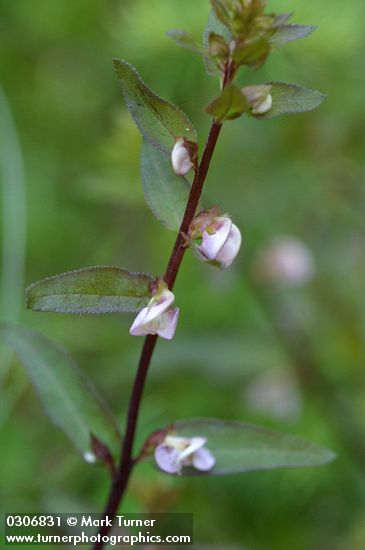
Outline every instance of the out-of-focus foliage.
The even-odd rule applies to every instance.
[[[38,333],[13,324],[0,323],[0,336],[17,354],[28,373],[36,389],[40,400],[44,407],[45,412],[54,424],[59,427],[66,433],[85,459],[90,462],[96,462],[96,458],[91,451],[91,439],[97,437],[109,445],[118,454],[120,446],[120,433],[117,422],[103,400],[89,380],[70,356],[51,341]]]
[[[230,478],[172,479],[145,465],[135,472],[125,506],[128,511],[193,511],[197,542],[220,547],[231,544],[259,550],[363,549],[365,545],[364,310],[364,150],[363,65],[365,4],[361,0],[309,2],[270,1],[274,12],[296,11],[293,21],[320,27],[312,36],[273,53],[258,74],[243,69],[239,84],[243,86],[271,81],[293,82],[328,93],[328,99],[317,111],[265,121],[247,118],[225,124],[208,179],[203,205],[208,208],[218,203],[244,232],[244,247],[234,267],[224,273],[201,264],[188,251],[176,287],[176,300],[181,310],[178,332],[171,343],[159,342],[151,371],[140,423],[140,441],[152,430],[179,418],[210,416],[254,422],[297,434],[337,451],[338,460],[320,469],[250,473]],[[28,212],[27,283],[87,265],[120,265],[132,271],[163,272],[175,236],[160,225],[144,203],[139,167],[140,137],[122,101],[111,58],[118,57],[129,60],[158,95],[183,108],[196,127],[202,147],[210,121],[203,108],[217,93],[217,81],[207,76],[201,59],[192,52],[176,47],[164,33],[170,28],[184,28],[198,40],[201,36],[210,10],[206,0],[74,0],[1,0],[0,81],[12,110],[24,155]],[[50,425],[15,358],[1,393],[0,501],[5,511],[100,511],[109,481],[102,469],[83,464],[65,437]],[[61,342],[78,359],[122,421],[142,340],[128,336],[129,316],[83,317],[23,311],[22,322]],[[315,275],[305,286],[287,288],[259,277],[256,259],[262,250],[281,234],[301,239],[314,255]]]

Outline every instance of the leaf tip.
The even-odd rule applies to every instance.
[[[327,100],[328,96],[329,95],[321,92],[319,92],[319,101],[320,101],[319,105],[323,103],[323,102]]]
[[[122,76],[121,71],[123,71],[123,68],[127,67],[131,67],[129,63],[127,61],[120,58],[112,58],[112,61],[114,69],[119,77],[121,77]]]
[[[321,464],[326,464],[331,462],[337,459],[337,454],[333,451],[329,449],[325,448],[323,448],[323,460]]]

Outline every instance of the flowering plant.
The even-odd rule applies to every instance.
[[[240,69],[254,70],[262,66],[273,50],[311,34],[315,27],[289,24],[290,15],[267,13],[265,0],[211,0],[211,11],[204,35],[204,44],[200,45],[184,31],[174,30],[169,34],[179,45],[192,49],[203,57],[208,73],[219,78],[219,91],[204,109],[213,119],[203,151],[199,156],[197,133],[189,118],[178,108],[157,96],[144,82],[136,70],[126,61],[115,59],[114,64],[125,103],[143,137],[141,151],[142,181],[147,203],[155,216],[169,229],[178,233],[163,276],[132,272],[121,267],[103,266],[84,268],[47,278],[27,288],[27,307],[35,311],[80,314],[132,313],[136,315],[130,329],[130,335],[145,337],[129,404],[124,432],[107,406],[67,354],[41,335],[22,327],[1,324],[1,334],[18,353],[27,368],[51,419],[67,433],[88,463],[101,462],[113,477],[105,512],[105,516],[114,516],[125,494],[132,471],[141,460],[153,458],[161,471],[170,474],[202,474],[207,475],[241,473],[247,470],[321,465],[335,456],[328,450],[295,438],[246,424],[212,419],[191,419],[176,421],[150,435],[139,454],[134,452],[137,422],[147,375],[158,337],[170,340],[175,336],[180,310],[175,306],[174,284],[186,251],[193,247],[198,259],[221,268],[230,268],[241,250],[241,231],[228,215],[223,215],[217,207],[203,209],[200,200],[210,165],[223,124],[228,121],[248,116],[261,121],[288,113],[308,111],[320,105],[326,96],[318,92],[292,84],[273,82],[242,87],[236,83]],[[282,259],[277,264],[293,278],[300,279]],[[101,535],[108,532],[108,525],[103,525]],[[94,549],[104,546],[100,541]]]

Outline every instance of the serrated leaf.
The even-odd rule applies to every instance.
[[[112,451],[116,454],[120,445],[121,437],[117,423],[113,415],[90,381],[71,357],[64,350],[39,333],[18,325],[0,323],[0,337],[11,348],[16,352],[27,371],[49,418],[57,426],[65,432],[85,459],[90,461],[92,457],[91,434],[95,436]]]
[[[158,220],[162,222],[168,229],[175,230],[179,229],[186,206],[190,190],[190,182],[184,177],[178,176],[172,171],[171,158],[160,151],[144,139],[141,151],[141,171],[143,188],[146,200],[151,210]]]
[[[203,39],[205,48],[208,48],[209,42],[209,37],[210,33],[214,33],[222,36],[228,44],[233,40],[233,36],[229,28],[219,20],[216,16],[214,10],[211,10],[208,19],[204,32]]]
[[[222,122],[225,120],[231,120],[240,117],[242,113],[246,111],[248,107],[247,100],[236,85],[230,84],[223,89],[220,95],[211,102],[205,109],[207,113],[215,117],[218,121]]]
[[[219,21],[226,26],[229,26],[230,20],[230,16],[226,8],[225,3],[221,0],[211,0],[212,10],[214,13],[218,21]]]
[[[137,312],[146,305],[150,299],[151,295],[150,285],[154,281],[154,277],[148,274],[138,273],[133,273],[121,268],[108,266],[97,266],[64,273],[44,279],[29,286],[26,292],[26,304],[28,308],[36,311],[81,314],[100,314],[120,312]]]
[[[204,48],[190,35],[185,31],[178,29],[172,29],[166,33],[170,38],[176,42],[179,46],[196,52],[202,54],[206,53],[205,52]]]
[[[154,145],[167,153],[171,152],[176,139],[184,137],[189,141],[196,142],[197,140],[196,132],[187,116],[179,109],[171,103],[160,98],[144,83],[135,68],[127,62],[119,59],[114,59],[113,61],[116,72],[118,76],[122,92],[126,105],[143,136]]]
[[[290,468],[319,466],[327,463],[335,458],[335,454],[331,451],[301,438],[269,430],[255,425],[232,421],[227,421],[212,419],[194,419],[186,421],[179,421],[174,424],[174,428],[178,436],[189,437],[207,437],[206,448],[212,452],[216,460],[216,464],[212,470],[203,474],[197,470],[189,468],[185,468],[182,473],[186,475],[223,475],[239,473],[254,470],[263,470],[279,468]]]
[[[326,95],[314,90],[309,89],[296,85],[279,82],[270,82],[266,84],[271,86],[272,106],[270,110],[264,114],[255,116],[258,118],[263,119],[270,119],[283,114],[297,113],[310,111],[318,107],[326,99]]]
[[[207,51],[209,48],[209,34],[214,33],[223,37],[227,44],[230,44],[233,39],[232,34],[228,27],[223,24],[216,16],[214,10],[211,10],[206,26],[203,36],[203,41],[204,47]],[[218,72],[217,67],[213,60],[207,54],[205,57],[205,64],[208,74],[215,76]]]
[[[305,38],[310,35],[315,31],[317,27],[313,26],[295,25],[281,25],[277,30],[274,35],[270,37],[269,41],[271,45],[278,47],[285,45],[286,43],[294,41]]]

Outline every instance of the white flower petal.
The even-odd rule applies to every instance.
[[[179,316],[179,308],[174,308],[176,309],[171,309],[165,313],[160,318],[161,323],[156,332],[159,336],[165,339],[170,340],[174,337]]]
[[[208,471],[214,467],[216,460],[212,453],[208,449],[200,448],[194,453],[192,463],[195,468],[201,471]]]
[[[155,450],[155,458],[156,462],[160,469],[168,473],[173,474],[179,473],[181,469],[181,465],[179,461],[180,452],[177,449],[163,445],[158,445]]]
[[[236,225],[232,224],[230,232],[225,244],[215,259],[217,261],[220,263],[222,268],[225,268],[230,266],[234,260],[238,253],[241,245],[242,239],[240,231]]]
[[[207,439],[203,437],[194,437],[187,441],[189,441],[189,445],[181,452],[180,456],[180,460],[183,461],[188,457],[192,455],[199,449],[204,446],[207,441]]]
[[[148,307],[145,307],[139,312],[134,321],[130,329],[130,334],[134,336],[144,336],[148,334],[148,332],[146,332],[145,325],[145,319],[148,312]]]
[[[217,229],[212,235],[205,231],[202,234],[202,241],[201,245],[197,247],[199,252],[208,260],[215,260],[217,256],[221,250],[224,246],[226,242],[230,232],[232,224],[231,219],[222,217],[221,218],[217,218],[216,222],[218,225]]]
[[[163,445],[177,449],[180,451],[184,450],[189,444],[190,443],[190,439],[185,437],[181,437],[167,434],[163,442]]]
[[[160,296],[156,300],[156,297],[153,297],[147,307],[148,310],[144,322],[149,323],[167,311],[175,300],[174,294],[168,289],[164,289]]]
[[[270,110],[272,106],[273,102],[272,95],[268,94],[266,98],[252,109],[252,114],[256,115],[260,115],[264,114]]]

